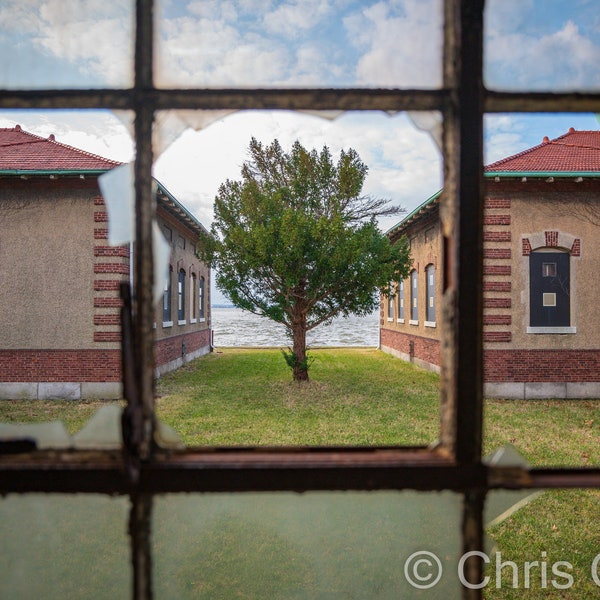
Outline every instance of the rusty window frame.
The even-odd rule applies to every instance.
[[[492,467],[482,464],[482,320],[483,116],[485,112],[600,112],[599,93],[558,93],[496,92],[484,89],[482,76],[483,0],[444,0],[443,88],[439,89],[156,89],[153,84],[153,0],[136,0],[135,79],[132,89],[0,90],[0,109],[64,108],[129,110],[135,113],[136,244],[133,319],[126,287],[124,291],[123,340],[126,442],[122,452],[21,452],[0,457],[0,493],[52,492],[121,494],[130,496],[130,526],[134,598],[152,598],[150,527],[153,494],[199,491],[374,490],[380,489],[453,490],[463,494],[462,551],[483,550],[483,505],[488,489],[600,487],[600,468],[522,468]],[[440,210],[444,245],[443,318],[440,439],[437,448],[362,448],[219,451],[192,449],[174,453],[161,452],[153,446],[154,411],[153,330],[151,228],[154,205],[151,174],[153,121],[155,112],[172,109],[235,109],[440,111],[443,116],[444,193]],[[481,582],[481,560],[466,563],[466,578]],[[480,590],[463,589],[464,598],[480,598]]]

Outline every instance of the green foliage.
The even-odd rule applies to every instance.
[[[309,356],[308,351],[303,360],[299,362],[298,356],[290,349],[286,350],[282,349],[281,351],[283,356],[286,363],[290,369],[294,369],[296,367],[303,369],[308,370],[310,366],[314,361],[313,357]]]
[[[242,166],[241,181],[228,180],[220,186],[215,202],[213,223],[210,234],[204,234],[198,245],[198,256],[217,269],[216,284],[236,306],[267,317],[286,326],[294,339],[294,352],[300,362],[304,361],[305,335],[307,331],[339,315],[365,315],[376,309],[379,301],[378,293],[387,293],[390,282],[407,277],[410,260],[408,242],[404,240],[392,246],[388,238],[378,230],[375,218],[380,215],[398,213],[401,209],[389,205],[389,201],[363,196],[361,192],[368,169],[354,150],[342,151],[336,165],[326,146],[320,152],[307,150],[297,141],[289,154],[285,153],[277,140],[267,147],[252,138],[249,149],[250,159]]]

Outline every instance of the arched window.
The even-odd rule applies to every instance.
[[[185,285],[186,273],[183,269],[179,271],[178,278],[178,320],[181,325],[181,322],[185,322]]]
[[[398,295],[398,320],[403,323],[405,319],[405,285],[404,280],[399,282]]]
[[[418,324],[418,274],[416,270],[412,270],[410,274],[411,290],[411,308],[410,321],[414,323],[414,324]]]
[[[201,276],[199,280],[198,297],[199,313],[198,313],[200,321],[205,319],[205,295],[204,291],[205,285],[205,278]]]
[[[192,273],[190,279],[191,279],[190,292],[190,322],[196,322],[197,316],[196,318],[197,312],[197,289],[196,282],[197,278],[195,273]]]
[[[435,284],[435,268],[433,264],[431,264],[426,267],[426,296],[427,300],[426,313],[426,326],[434,326],[436,319]]]
[[[171,313],[171,297],[172,285],[171,281],[172,273],[172,269],[170,268],[165,282],[163,296],[163,324],[170,324],[172,320]]]
[[[394,288],[393,283],[390,283],[389,289],[388,302],[388,314],[387,316],[389,321],[393,321],[394,319],[394,298],[393,294],[394,292]]]

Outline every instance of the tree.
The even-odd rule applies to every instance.
[[[220,186],[214,205],[214,220],[210,232],[202,237],[198,246],[198,256],[217,269],[216,281],[219,288],[237,307],[265,316],[285,326],[293,341],[291,351],[284,354],[296,381],[308,380],[308,362],[306,350],[306,332],[338,315],[367,315],[375,309],[380,301],[377,292],[388,295],[391,283],[407,276],[410,261],[408,243],[404,240],[392,246],[388,238],[376,226],[376,216],[403,212],[400,208],[389,205],[389,200],[375,199],[361,194],[368,168],[353,149],[342,151],[336,165],[328,149],[307,151],[298,141],[294,143],[290,153],[285,153],[277,140],[266,146],[252,137],[249,147],[250,159],[242,165],[241,181],[228,180]]]

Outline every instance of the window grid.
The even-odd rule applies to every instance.
[[[128,403],[123,420],[127,435],[123,453],[72,453],[58,457],[41,453],[0,456],[0,492],[94,492],[131,495],[130,526],[134,598],[152,598],[150,526],[153,494],[162,492],[207,491],[381,489],[455,490],[463,493],[463,551],[483,550],[482,510],[486,491],[493,488],[600,487],[600,468],[514,469],[484,466],[481,461],[482,399],[482,112],[600,112],[600,94],[501,93],[484,90],[482,80],[483,0],[444,0],[444,82],[441,90],[272,89],[268,90],[158,90],[153,87],[153,0],[136,0],[135,81],[133,89],[109,90],[0,90],[0,108],[98,108],[134,110],[135,116],[136,237],[134,306],[123,288],[123,383]],[[181,108],[199,109],[440,110],[443,115],[445,261],[443,291],[445,328],[442,346],[447,348],[442,371],[440,452],[419,448],[389,450],[385,455],[365,449],[346,448],[327,451],[262,452],[258,450],[229,453],[191,449],[179,454],[162,457],[152,442],[154,413],[152,270],[152,219],[155,209],[151,186],[152,128],[155,111]],[[466,578],[481,582],[481,561],[466,562]],[[464,589],[464,598],[480,598],[481,591]]]

